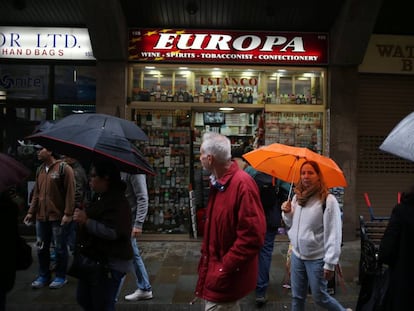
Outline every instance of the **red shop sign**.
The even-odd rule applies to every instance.
[[[218,63],[241,64],[292,65],[326,65],[328,61],[328,33],[262,32],[221,31],[213,30],[197,30],[189,29],[185,30],[169,29],[129,29],[129,60],[143,62]]]

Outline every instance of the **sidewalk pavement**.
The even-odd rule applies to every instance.
[[[117,305],[117,310],[141,310],[145,311],[160,310],[203,310],[203,303],[198,300],[193,305],[189,303],[195,298],[193,293],[197,279],[197,267],[201,240],[188,238],[188,235],[161,235],[143,234],[138,243],[152,283],[154,298],[150,300],[131,302],[125,301],[124,296],[131,293],[135,290],[133,275],[127,275]],[[31,289],[31,282],[37,277],[37,258],[33,241],[32,243],[35,262],[27,271],[18,271],[14,289],[9,293],[6,311],[43,310],[81,310],[75,299],[76,280],[68,276],[68,284],[61,289],[51,289],[47,287],[40,289]],[[276,238],[270,275],[270,283],[267,295],[268,303],[259,310],[290,310],[291,306],[290,290],[282,287],[285,276],[285,264],[288,242],[285,235]],[[360,247],[360,240],[345,242],[342,248],[341,265],[345,282],[343,285],[337,284],[335,297],[346,307],[355,310],[359,289],[357,282]],[[243,299],[241,306],[242,310],[256,310],[254,293],[252,293]],[[310,295],[307,302],[307,310],[322,310],[313,303]]]

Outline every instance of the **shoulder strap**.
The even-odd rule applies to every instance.
[[[326,208],[326,202],[327,198],[326,197],[322,205],[322,209],[323,213],[325,212]]]
[[[36,180],[41,170],[44,166],[44,163],[43,163],[37,167],[36,174],[36,178],[35,176]]]
[[[62,161],[59,163],[59,173],[60,177],[63,177],[64,175],[64,169],[67,164],[66,162]]]

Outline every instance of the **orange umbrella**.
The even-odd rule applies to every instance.
[[[300,177],[300,168],[303,162],[308,161],[314,161],[318,163],[322,172],[326,184],[328,188],[337,187],[346,187],[347,185],[343,172],[339,167],[332,159],[314,152],[307,148],[290,146],[282,144],[274,143],[275,144],[268,145],[244,154],[243,157],[251,166],[257,170],[276,177],[282,180],[295,183],[299,181]]]

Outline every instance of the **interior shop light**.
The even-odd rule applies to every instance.
[[[178,73],[184,77],[187,77],[191,75],[191,71],[185,70],[183,70]]]
[[[232,111],[235,109],[232,107],[220,107],[219,110],[222,111]]]
[[[5,101],[7,97],[6,94],[7,94],[6,91],[0,90],[0,101]]]
[[[212,77],[221,77],[223,74],[223,72],[219,71],[212,71],[211,73]]]

